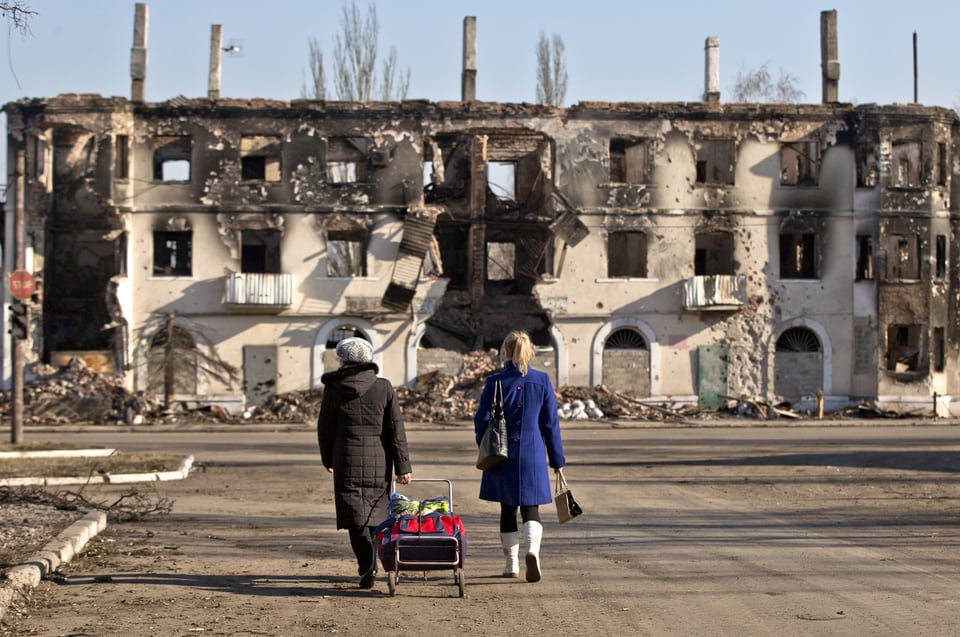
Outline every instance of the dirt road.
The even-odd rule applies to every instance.
[[[175,502],[173,514],[157,522],[111,526],[54,580],[41,583],[29,603],[8,616],[9,635],[410,635],[414,634],[769,635],[955,635],[960,629],[960,448],[955,427],[832,427],[677,429],[584,429],[564,431],[568,477],[587,513],[562,527],[545,507],[544,580],[535,584],[501,578],[495,506],[476,500],[480,474],[471,466],[476,452],[463,430],[411,430],[416,476],[454,479],[455,508],[467,527],[466,598],[460,599],[451,574],[431,571],[426,579],[404,579],[392,598],[382,576],[373,592],[358,590],[346,535],[334,529],[330,478],[320,468],[312,433],[111,435],[112,446],[192,452],[199,470],[186,480],[157,487]]]

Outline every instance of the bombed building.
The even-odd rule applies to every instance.
[[[707,40],[704,99],[696,103],[579,103],[568,108],[477,101],[475,94],[475,22],[465,19],[462,100],[377,103],[222,98],[212,72],[210,95],[148,103],[143,98],[145,55],[134,41],[131,98],[72,94],[7,103],[8,165],[20,167],[8,180],[22,205],[23,263],[41,284],[33,300],[26,342],[29,360],[51,362],[72,352],[95,353],[135,391],[160,392],[156,373],[171,342],[185,346],[175,390],[178,399],[239,410],[276,393],[320,386],[320,376],[337,365],[332,349],[345,335],[371,340],[383,375],[401,385],[433,370],[455,372],[465,352],[496,347],[512,329],[526,329],[539,347],[535,363],[559,385],[606,386],[642,399],[718,407],[730,395],[803,403],[820,393],[829,408],[864,400],[905,408],[939,403],[944,416],[958,392],[958,158],[960,122],[952,109],[916,105],[854,105],[838,103],[835,12],[824,12],[823,100],[810,105],[721,103],[713,37]],[[236,381],[203,372],[213,355],[239,370]],[[4,248],[9,273],[17,244],[9,203]],[[146,30],[146,11],[139,11],[135,33]]]

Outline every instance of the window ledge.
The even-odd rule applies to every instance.
[[[607,284],[612,283],[658,283],[660,279],[652,278],[630,277],[618,277],[616,278],[599,278],[595,279],[595,283],[603,283]]]
[[[777,280],[781,283],[789,284],[790,283],[818,283],[822,280],[818,278],[780,278]]]
[[[198,280],[192,275],[171,275],[167,276],[159,275],[152,275],[147,278],[148,281],[193,281]]]
[[[336,281],[370,281],[374,282],[376,281],[380,281],[380,277],[331,277],[329,276],[324,278],[325,280]]]

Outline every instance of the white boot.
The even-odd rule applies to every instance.
[[[531,582],[538,582],[541,578],[541,573],[539,555],[543,528],[540,522],[530,521],[522,524],[524,539],[527,549],[527,553],[525,558],[526,574],[526,581]]]
[[[507,533],[500,532],[501,543],[505,560],[505,564],[502,576],[504,577],[519,578],[519,533],[515,531]]]

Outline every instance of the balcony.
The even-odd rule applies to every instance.
[[[232,273],[227,275],[225,283],[225,297],[224,304],[238,308],[265,309],[271,308],[281,309],[292,305],[294,281],[293,275],[288,273],[275,274],[257,273]]]
[[[687,310],[726,311],[737,310],[747,305],[746,280],[745,275],[706,275],[693,277],[684,281],[683,294],[683,308]]]

